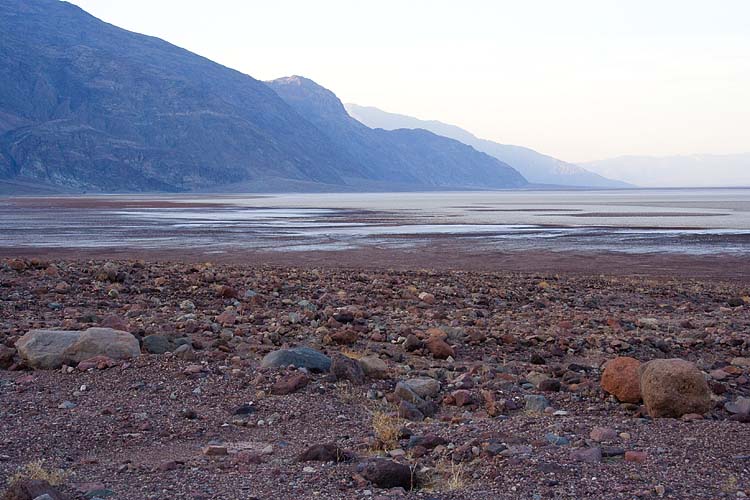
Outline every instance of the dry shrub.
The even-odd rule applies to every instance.
[[[359,352],[346,348],[344,348],[340,350],[341,354],[351,359],[358,360],[362,358],[367,354]]]
[[[55,470],[44,468],[44,460],[40,460],[27,463],[14,474],[8,478],[8,484],[12,485],[18,482],[32,480],[45,481],[52,486],[58,486],[64,483],[67,476],[66,472],[60,469]]]
[[[460,490],[466,486],[466,473],[464,464],[460,463],[456,463],[451,460],[443,459],[437,463],[425,483],[425,489],[429,491],[439,491],[444,492]]]
[[[374,411],[372,415],[372,425],[375,436],[378,442],[378,448],[386,451],[394,449],[398,446],[398,439],[402,425],[401,419],[383,411]]]

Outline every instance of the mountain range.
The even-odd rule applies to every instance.
[[[465,144],[421,129],[409,130],[405,129],[389,131],[369,128],[350,116],[341,102],[333,93],[310,80],[299,76],[293,76],[266,82],[280,97],[311,123],[328,135],[340,151],[347,155],[352,163],[365,166],[367,178],[383,181],[387,180],[410,184],[420,183],[428,187],[455,186],[483,188],[518,187],[525,185],[526,181],[518,172],[506,164]]]
[[[494,157],[516,168],[531,183],[567,186],[617,188],[629,187],[628,183],[607,178],[577,165],[563,161],[522,146],[508,145],[482,139],[459,127],[434,120],[423,120],[409,116],[384,111],[377,108],[348,103],[345,106],[350,115],[367,126],[386,130],[407,129],[424,129],[445,137],[452,138]]]
[[[602,175],[611,176],[645,187],[661,187],[674,186],[678,183],[680,187],[705,187],[728,186],[733,187],[750,186],[750,153],[743,154],[721,155],[704,154],[654,157],[650,156],[626,156],[585,163],[587,168]]]
[[[527,185],[526,179],[506,163],[459,142],[423,130],[395,131],[374,130],[351,118],[333,93],[300,76],[278,80],[267,84],[159,39],[134,33],[100,21],[74,5],[56,0],[0,0],[0,169],[0,179],[8,190],[33,187],[53,190],[119,192],[215,190],[230,191],[412,190],[437,189],[515,188]]]

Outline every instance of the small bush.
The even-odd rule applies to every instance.
[[[372,425],[375,436],[378,441],[379,449],[386,451],[394,449],[398,446],[398,439],[402,425],[402,420],[382,411],[374,411],[372,417]]]
[[[12,485],[18,482],[32,480],[45,481],[52,486],[58,486],[64,483],[67,476],[66,472],[60,469],[54,470],[44,468],[44,460],[40,460],[27,463],[14,474],[8,478],[8,484]]]

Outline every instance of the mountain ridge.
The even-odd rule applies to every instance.
[[[471,146],[504,162],[517,169],[528,181],[533,183],[580,187],[598,187],[617,188],[632,187],[628,183],[606,178],[574,164],[563,161],[522,146],[506,145],[479,138],[470,132],[457,126],[434,120],[424,120],[406,115],[387,112],[375,107],[346,103],[345,107],[351,116],[368,126],[390,130],[402,128],[421,128],[443,136],[450,137]]]
[[[388,131],[371,128],[351,117],[334,93],[307,78],[295,75],[266,82],[283,99],[304,117],[329,136],[334,143],[355,161],[369,166],[374,180],[384,180],[385,176],[400,182],[409,183],[419,179],[428,187],[449,186],[460,188],[493,188],[520,187],[527,184],[526,180],[515,170],[506,164],[463,143],[422,130],[406,130]]]
[[[368,151],[373,157],[353,155],[338,139],[309,121],[265,83],[157,38],[130,32],[97,19],[78,7],[58,0],[0,0],[0,110],[0,180],[7,186],[24,185],[24,193],[36,181],[43,190],[56,186],[63,192],[168,192],[221,190],[223,185],[251,190],[268,188],[296,190],[336,186],[342,190],[386,190],[389,183],[400,189],[476,186],[473,178],[460,178],[441,172],[429,172],[427,160],[421,159],[408,141],[387,149],[388,139]],[[434,151],[469,164],[490,163],[467,150],[450,151],[445,142],[432,144]],[[487,188],[513,187],[527,183],[516,171]],[[433,175],[425,180],[415,175],[420,169]],[[381,170],[387,156],[397,165]]]

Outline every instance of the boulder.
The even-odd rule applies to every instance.
[[[136,338],[129,333],[107,328],[90,328],[84,331],[33,330],[27,333],[16,342],[16,347],[21,358],[31,367],[41,369],[56,369],[64,364],[73,365],[97,356],[106,356],[115,360],[128,359],[136,357],[140,354],[140,347]]]
[[[736,415],[750,415],[750,398],[744,397],[738,397],[735,402],[727,402],[725,405],[725,409],[729,412]]]
[[[4,345],[0,345],[0,369],[7,369],[11,367],[14,363],[14,358],[16,353],[15,349],[8,347]]]
[[[359,362],[366,376],[373,379],[385,379],[389,378],[390,372],[389,374],[388,364],[376,355],[371,355],[360,358]]]
[[[420,377],[409,379],[398,383],[406,386],[421,398],[427,398],[436,396],[440,392],[441,385],[439,381],[435,379],[427,377]]]
[[[417,422],[425,419],[425,415],[418,409],[416,405],[406,400],[402,400],[399,402],[398,413],[399,418]]]
[[[433,336],[425,342],[425,345],[429,351],[435,359],[446,359],[449,357],[455,357],[455,353],[453,348],[443,339],[435,336]]]
[[[400,412],[404,414],[403,417],[407,419],[406,415],[410,415],[415,418],[408,418],[411,420],[421,420],[420,416],[411,410],[414,408],[418,409],[422,416],[432,417],[437,410],[436,406],[429,398],[430,395],[436,395],[437,391],[433,392],[434,386],[433,384],[428,392],[425,387],[409,385],[409,382],[422,379],[412,379],[408,381],[402,381],[397,384],[395,389],[394,394],[399,401],[408,403],[411,405],[400,405]],[[437,386],[439,391],[439,383],[436,380]],[[416,387],[419,392],[415,391],[413,387]],[[428,381],[434,379],[424,379]]]
[[[525,412],[532,414],[540,414],[544,412],[546,408],[550,406],[550,402],[544,396],[540,395],[525,395]]]
[[[285,395],[290,394],[299,390],[306,386],[309,382],[309,377],[301,372],[296,372],[285,376],[278,380],[271,388],[271,393],[275,395]]]
[[[365,374],[363,369],[359,362],[356,360],[340,354],[337,354],[333,356],[330,370],[338,380],[347,380],[357,385],[363,384],[365,380]]]
[[[614,441],[618,438],[618,434],[613,428],[607,427],[596,426],[591,430],[590,435],[590,440],[597,442],[610,442]]]
[[[408,491],[412,489],[415,485],[415,474],[409,466],[384,458],[375,458],[358,465],[357,469],[365,479],[369,481],[375,486],[379,488],[392,488],[401,487]]]
[[[162,354],[173,351],[175,347],[173,343],[168,337],[161,335],[150,335],[143,338],[143,347],[148,353],[155,354]]]
[[[422,348],[424,344],[417,336],[413,334],[409,334],[403,344],[404,349],[408,352],[411,352],[416,350]]]
[[[297,347],[290,349],[284,349],[272,352],[266,355],[261,362],[261,367],[266,368],[273,368],[286,367],[291,365],[300,368],[305,368],[313,372],[329,372],[331,365],[331,359],[323,354],[313,349],[306,347]]]
[[[665,417],[679,418],[687,414],[705,414],[710,408],[711,400],[708,385],[702,373],[694,363],[680,359],[660,359],[647,362],[640,367],[640,387],[644,403],[649,414],[652,418]]]
[[[176,357],[185,361],[193,361],[198,358],[195,352],[191,345],[187,344],[183,344],[175,349],[174,354]]]
[[[327,444],[322,444],[314,445],[306,449],[298,458],[299,462],[319,461],[322,462],[346,462],[351,460],[355,457],[353,454],[340,448],[334,444],[329,443]]]
[[[639,369],[642,362],[630,357],[618,357],[609,361],[605,364],[601,379],[601,386],[604,391],[613,395],[620,401],[626,403],[638,403],[641,399],[641,394],[639,378]]]

